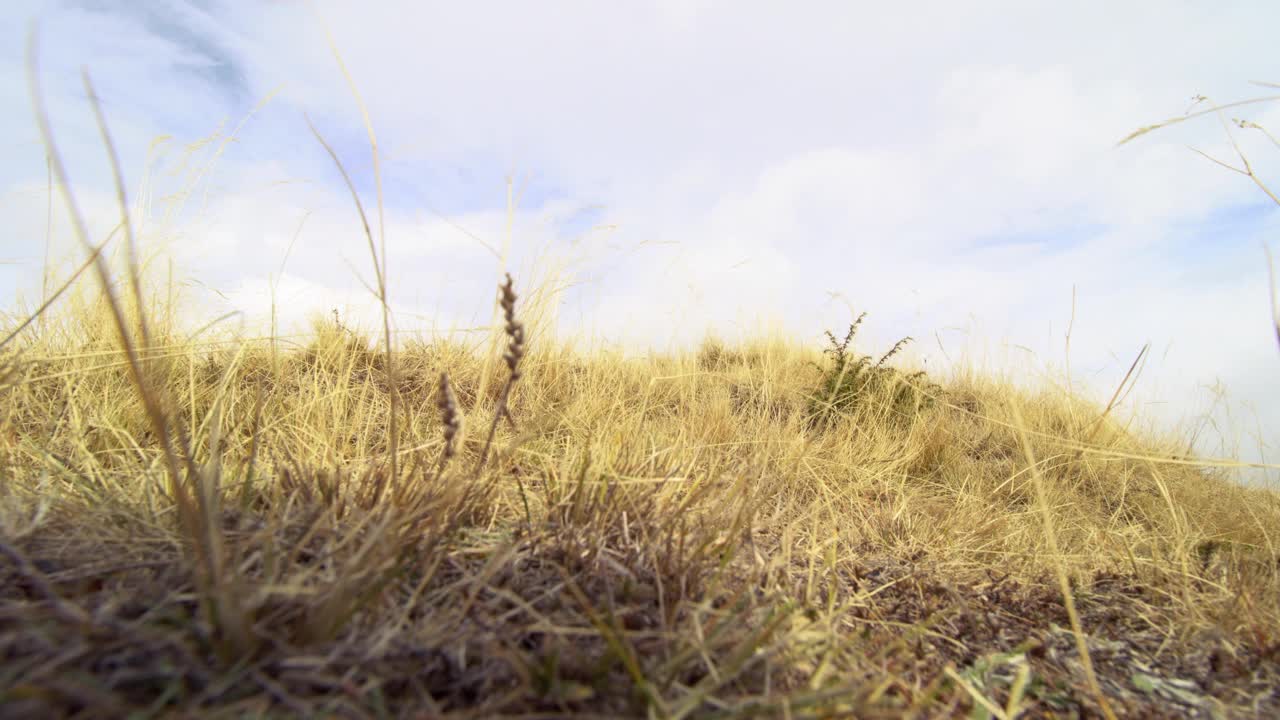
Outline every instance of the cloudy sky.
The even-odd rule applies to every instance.
[[[506,264],[526,286],[555,266],[572,282],[557,295],[560,330],[639,348],[695,343],[710,329],[727,340],[771,326],[812,344],[866,310],[868,352],[912,334],[918,362],[940,369],[955,361],[1061,375],[1075,292],[1070,364],[1076,384],[1104,401],[1145,343],[1153,349],[1128,409],[1165,423],[1196,423],[1225,387],[1199,450],[1256,460],[1280,449],[1280,354],[1270,322],[1264,242],[1276,242],[1280,213],[1251,182],[1190,151],[1189,146],[1234,162],[1224,128],[1212,114],[1115,147],[1133,129],[1185,113],[1197,94],[1222,102],[1279,93],[1249,81],[1280,81],[1274,38],[1280,6],[1271,2],[757,2],[709,0],[642,2],[321,2],[205,0],[9,0],[0,29],[0,215],[8,229],[0,251],[0,300],[6,308],[38,296],[46,233],[46,165],[29,95],[24,54],[29,19],[39,18],[40,77],[69,172],[97,240],[117,222],[107,163],[78,73],[87,65],[103,103],[150,248],[165,252],[203,320],[238,308],[246,328],[260,327],[274,287],[285,333],[304,327],[309,314],[337,309],[351,322],[371,324],[373,275],[358,217],[332,163],[307,128],[308,116],[347,165],[376,222],[373,164],[361,114],[325,36],[330,33],[366,105],[380,144],[392,302],[398,332],[411,334],[487,323],[508,234],[508,177],[517,197]],[[1280,151],[1258,130],[1235,131],[1263,180],[1273,177]],[[53,256],[75,259],[66,212],[56,203]],[[1280,102],[1232,110],[1280,134]]]

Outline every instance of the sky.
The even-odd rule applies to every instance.
[[[507,268],[525,285],[552,287],[559,332],[636,350],[690,346],[710,332],[729,341],[773,328],[816,346],[864,310],[868,353],[912,335],[914,361],[939,372],[963,362],[1042,383],[1051,376],[1105,403],[1144,344],[1152,348],[1125,410],[1164,427],[1201,427],[1198,452],[1280,462],[1280,352],[1271,318],[1264,242],[1280,255],[1280,212],[1256,185],[1195,152],[1234,163],[1232,136],[1264,182],[1275,178],[1280,149],[1257,129],[1226,129],[1212,113],[1116,146],[1131,131],[1213,103],[1280,94],[1250,81],[1280,82],[1274,36],[1280,5],[1268,2],[752,2],[748,1],[379,3],[206,0],[9,0],[0,27],[0,216],[0,307],[15,311],[38,300],[49,235],[52,259],[69,263],[80,257],[62,201],[48,207],[46,156],[32,109],[25,50],[31,20],[38,20],[38,76],[72,185],[97,242],[119,221],[109,165],[79,73],[90,72],[124,168],[127,190],[155,269],[169,270],[203,322],[232,310],[246,334],[262,327],[275,295],[282,334],[301,331],[317,312],[376,330],[375,281],[361,224],[340,174],[308,127],[309,120],[341,158],[377,226],[375,173],[364,120],[343,67],[360,93],[379,143],[391,304],[398,334],[428,334],[490,322],[496,281]],[[1280,134],[1280,103],[1262,103],[1228,111]]]

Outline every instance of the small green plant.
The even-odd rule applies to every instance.
[[[841,415],[851,414],[869,405],[883,406],[894,420],[908,420],[922,409],[932,404],[938,386],[928,381],[923,371],[906,374],[885,364],[913,340],[910,336],[902,338],[877,360],[869,355],[858,356],[850,352],[850,346],[867,313],[863,312],[851,325],[841,341],[830,331],[826,331],[830,346],[822,351],[832,358],[831,366],[825,368],[817,390],[809,402],[808,415],[811,426],[828,427]]]

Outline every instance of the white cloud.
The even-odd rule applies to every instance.
[[[1116,149],[1115,142],[1137,127],[1178,114],[1197,91],[1222,101],[1261,91],[1244,83],[1267,69],[1277,10],[1256,5],[1181,2],[921,4],[872,8],[841,3],[661,2],[652,5],[333,3],[318,5],[367,104],[384,153],[393,300],[411,326],[411,312],[467,323],[486,318],[499,265],[483,244],[501,248],[506,232],[504,174],[533,171],[530,193],[516,215],[512,265],[524,269],[545,249],[569,253],[570,217],[582,206],[604,205],[599,221],[619,228],[582,240],[574,266],[585,283],[570,290],[563,318],[636,343],[695,340],[709,324],[726,336],[771,316],[809,339],[850,320],[831,292],[872,313],[867,339],[881,344],[911,333],[932,362],[943,361],[933,334],[953,343],[952,327],[973,327],[975,345],[1003,341],[1032,348],[1045,363],[1060,359],[1074,285],[1078,296],[1071,365],[1107,396],[1143,342],[1154,344],[1145,379],[1167,419],[1200,409],[1201,386],[1218,378],[1259,405],[1267,442],[1280,441],[1280,404],[1259,241],[1278,226],[1255,186],[1186,150],[1188,143],[1226,160],[1232,149],[1212,116],[1173,126]],[[47,13],[45,50],[54,111],[74,174],[89,192],[106,192],[104,159],[70,69],[83,60],[92,64],[134,183],[142,176],[140,160],[152,133],[176,133],[175,150],[223,122],[234,125],[253,102],[281,83],[283,92],[248,124],[209,180],[213,193],[172,228],[156,228],[192,271],[256,313],[303,216],[308,217],[279,282],[295,306],[370,303],[355,274],[373,283],[365,241],[345,189],[300,116],[307,111],[339,153],[372,210],[371,164],[362,121],[316,19],[305,4],[214,3],[204,12],[175,1],[167,10]],[[43,185],[43,162],[26,120],[2,126],[25,142],[1,178],[24,192]],[[0,98],[26,103],[19,56],[0,54]],[[1260,170],[1273,178],[1277,152],[1257,131],[1238,135]],[[2,211],[22,228],[41,228],[42,208],[10,203]],[[1280,131],[1280,106],[1262,106],[1239,111]],[[23,239],[14,255],[40,254],[39,242]]]

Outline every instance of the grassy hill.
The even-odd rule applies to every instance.
[[[711,340],[684,354],[638,358],[557,344],[545,327],[523,328],[524,307],[506,291],[507,330],[473,344],[443,339],[388,348],[334,321],[296,345],[277,339],[214,341],[160,327],[172,309],[149,307],[147,329],[123,299],[81,301],[6,340],[0,360],[0,714],[5,717],[801,717],[1259,717],[1280,715],[1280,497],[1236,484],[1161,439],[1131,434],[1104,409],[1050,388],[1034,395],[972,369],[943,379],[899,369],[892,348],[860,348],[855,326],[812,347],[777,337],[731,346]]]

